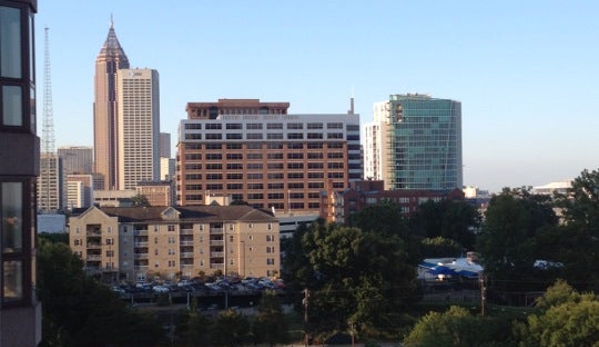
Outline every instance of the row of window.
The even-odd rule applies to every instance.
[[[266,184],[260,183],[246,183],[245,188],[249,190],[262,190],[266,187],[270,190],[280,190],[285,189],[285,184],[281,182],[282,183],[270,183]],[[287,185],[287,189],[303,189],[306,187],[309,189],[324,189],[324,182],[309,182],[305,185],[304,182],[288,182]],[[244,184],[238,183],[233,184],[226,184],[227,189],[231,190],[244,189]],[[189,191],[192,190],[201,190],[203,189],[201,184],[186,184],[185,189]]]
[[[281,140],[286,139],[290,140],[311,139],[323,139],[325,138],[323,133],[309,133],[304,136],[304,133],[288,133],[285,137],[283,133],[267,133],[265,138],[263,133],[249,133],[244,135],[246,140],[261,140],[265,139],[270,140]],[[243,133],[226,133],[224,137],[222,133],[208,133],[203,137],[207,140],[222,140],[223,138],[227,140],[243,140],[244,138]],[[185,140],[203,140],[202,134],[198,133],[185,133]],[[326,133],[326,139],[344,139],[343,133]],[[359,135],[353,134],[355,135],[347,135],[347,140],[354,141],[359,141],[360,139]]]
[[[303,172],[293,172],[283,173],[271,172],[266,174],[266,179],[272,180],[295,179],[303,179],[306,177],[309,179],[325,179],[325,173],[321,172],[308,172],[306,176]],[[206,180],[221,180],[225,177],[230,180],[243,180],[243,174],[237,173],[226,174],[226,175],[214,173],[215,174],[207,174],[204,176]],[[265,175],[261,173],[249,173],[245,174],[245,180],[260,180],[264,179]],[[344,172],[328,172],[326,177],[330,179],[342,179],[346,176]],[[203,180],[203,174],[186,174],[185,177],[186,181]],[[222,189],[222,184],[218,184],[221,188],[218,189]],[[336,168],[342,168],[341,166]],[[359,172],[357,175],[360,176]]]
[[[260,142],[238,143],[192,143],[185,143],[185,150],[199,150],[203,149],[210,150],[216,150],[220,151],[224,148],[228,150],[240,150],[244,148],[251,150],[262,150],[263,148],[270,149],[305,149],[303,148],[312,149],[324,149],[325,147],[329,149],[341,149],[345,146],[343,142],[306,142],[308,143],[296,142],[287,143],[279,142]],[[347,146],[349,151],[358,151],[361,149],[360,145],[354,144],[348,144]]]
[[[243,123],[225,123],[225,129],[230,130],[239,130],[243,129]],[[277,130],[284,129],[284,123],[266,123],[266,129],[271,130]],[[205,123],[205,129],[212,130],[224,129],[222,123]],[[264,123],[246,123],[246,129],[253,130],[259,130],[264,128]],[[343,122],[331,122],[326,124],[326,129],[343,129]],[[306,129],[324,129],[324,123],[306,123],[305,125]],[[286,123],[286,129],[304,129],[304,123],[297,123]],[[197,123],[186,123],[184,127],[189,130],[198,129],[202,129],[202,123]],[[349,131],[360,131],[359,125],[353,124],[348,124],[345,128]]]

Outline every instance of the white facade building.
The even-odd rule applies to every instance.
[[[118,185],[119,189],[134,189],[139,182],[158,180],[160,173],[160,135],[159,122],[160,118],[159,111],[159,76],[157,70],[147,69],[123,69],[118,71],[117,76],[118,106]]]

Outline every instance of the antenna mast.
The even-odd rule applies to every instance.
[[[44,72],[43,117],[42,151],[47,154],[53,154],[55,151],[55,145],[53,121],[53,113],[51,83],[51,70],[49,46],[49,28],[45,27],[45,47]]]
[[[43,174],[42,181],[43,183],[41,188],[45,190],[44,205],[44,212],[48,213],[51,209],[51,204],[53,192],[52,187],[53,177],[58,168],[55,162],[56,158],[55,151],[55,144],[53,120],[52,92],[51,89],[51,69],[49,47],[49,28],[45,26],[45,37],[44,78],[43,111],[42,138],[42,158],[45,158],[44,165],[41,169]]]

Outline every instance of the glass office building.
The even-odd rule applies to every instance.
[[[433,98],[429,95],[413,94],[391,95],[388,101],[374,104],[374,123],[366,126],[366,134],[372,138],[366,140],[365,151],[373,152],[365,155],[366,159],[374,158],[365,162],[368,170],[376,175],[375,179],[385,180],[385,189],[415,189],[438,190],[461,188],[463,184],[462,169],[461,110],[461,103],[453,100]],[[369,165],[374,167],[368,169]]]

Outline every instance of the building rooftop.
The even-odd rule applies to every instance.
[[[177,220],[210,222],[211,221],[239,221],[254,222],[271,221],[276,222],[277,220],[269,210],[255,209],[246,205],[223,206],[213,205],[208,206],[166,207],[93,207],[84,211],[74,211],[73,217],[81,216],[93,209],[98,209],[110,216],[118,217],[120,222],[157,222]]]

